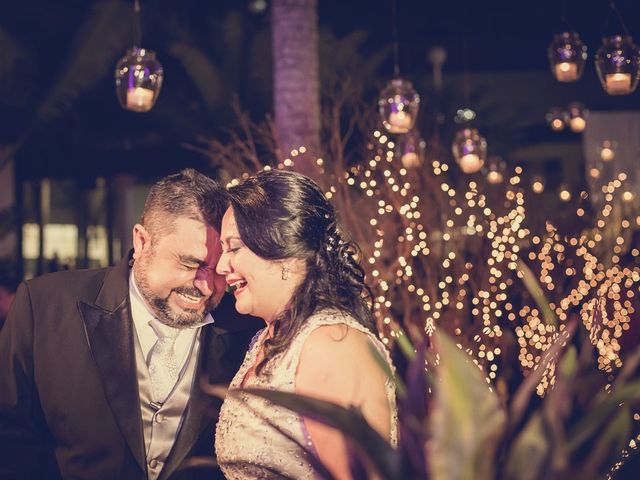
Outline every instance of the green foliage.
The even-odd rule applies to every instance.
[[[494,460],[499,440],[505,428],[506,415],[495,393],[484,379],[480,369],[446,335],[438,332],[435,336],[436,346],[440,362],[436,369],[437,381],[435,385],[430,425],[431,437],[429,444],[431,478],[438,480],[445,480],[453,478],[464,480],[489,480],[494,478]]]
[[[90,8],[84,23],[76,35],[72,49],[67,60],[67,64],[62,70],[58,78],[38,108],[36,120],[42,122],[51,122],[58,119],[66,113],[73,103],[80,95],[96,85],[107,73],[112,71],[118,58],[130,45],[130,30],[131,6],[119,1],[98,2]]]

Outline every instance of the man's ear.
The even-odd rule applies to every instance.
[[[151,237],[149,232],[140,224],[135,224],[132,231],[134,252],[133,254],[133,258],[136,259],[140,258],[144,252],[150,249],[151,245]]]

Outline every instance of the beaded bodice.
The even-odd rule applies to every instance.
[[[305,449],[314,452],[313,446],[302,419],[298,414],[260,398],[241,393],[227,396],[222,406],[216,431],[216,450],[217,460],[228,480],[249,479],[280,478],[313,479],[315,475]],[[242,365],[230,385],[230,390],[240,388],[266,388],[290,392],[294,392],[296,371],[304,342],[313,330],[321,325],[345,324],[366,334],[379,352],[391,363],[387,350],[375,336],[351,317],[340,312],[327,310],[317,313],[310,317],[295,337],[289,349],[269,363],[268,367],[270,375],[250,376],[243,382],[247,373],[255,364],[267,333],[266,328],[256,334]],[[389,379],[386,383],[387,395],[392,414],[390,443],[397,445],[397,412],[395,402],[395,386]]]

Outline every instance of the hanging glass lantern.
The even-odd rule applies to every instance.
[[[137,112],[147,112],[153,107],[161,89],[163,78],[163,68],[157,60],[154,51],[135,47],[128,50],[126,55],[118,62],[115,73],[116,93],[121,106],[125,109]]]
[[[551,70],[556,79],[561,82],[573,82],[578,80],[583,74],[585,62],[587,58],[587,48],[582,42],[577,32],[564,32],[555,35],[553,40],[548,49],[548,54]]]
[[[417,168],[423,164],[426,147],[426,143],[414,129],[400,139],[398,143],[398,154],[400,157],[401,162],[404,168],[408,169]]]
[[[390,81],[385,88],[381,91],[378,103],[380,116],[383,124],[387,131],[391,133],[402,134],[409,132],[415,124],[419,106],[420,98],[410,82],[402,79],[398,77]]]
[[[463,172],[467,174],[478,172],[484,164],[486,158],[487,144],[486,139],[480,135],[477,129],[473,128],[465,128],[457,132],[456,136],[452,145],[452,151],[455,159]]]
[[[501,184],[504,180],[504,172],[506,168],[505,162],[498,156],[494,156],[489,159],[487,168],[486,177],[488,183],[494,185]]]
[[[566,122],[569,126],[570,130],[575,133],[583,132],[587,125],[586,118],[588,112],[581,103],[575,102],[569,105],[567,109],[567,115]]]
[[[548,124],[553,131],[560,131],[564,130],[565,126],[565,113],[561,108],[555,107],[549,110],[545,117]]]
[[[637,87],[640,68],[640,51],[630,36],[616,35],[603,38],[603,46],[596,52],[595,59],[597,74],[605,91],[610,95],[624,95],[632,93]]]

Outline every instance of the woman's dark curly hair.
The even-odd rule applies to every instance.
[[[294,293],[287,310],[275,322],[274,336],[265,342],[264,360],[257,367],[258,375],[270,359],[286,350],[293,338],[307,319],[317,311],[330,308],[339,310],[351,315],[375,334],[376,328],[372,312],[374,296],[364,280],[364,271],[355,258],[359,250],[355,243],[343,239],[338,229],[335,210],[314,181],[302,174],[286,171],[268,170],[250,177],[241,184],[230,188],[229,193],[230,203],[241,239],[250,250],[264,259],[273,260],[292,258],[303,259],[306,264],[306,275]]]

